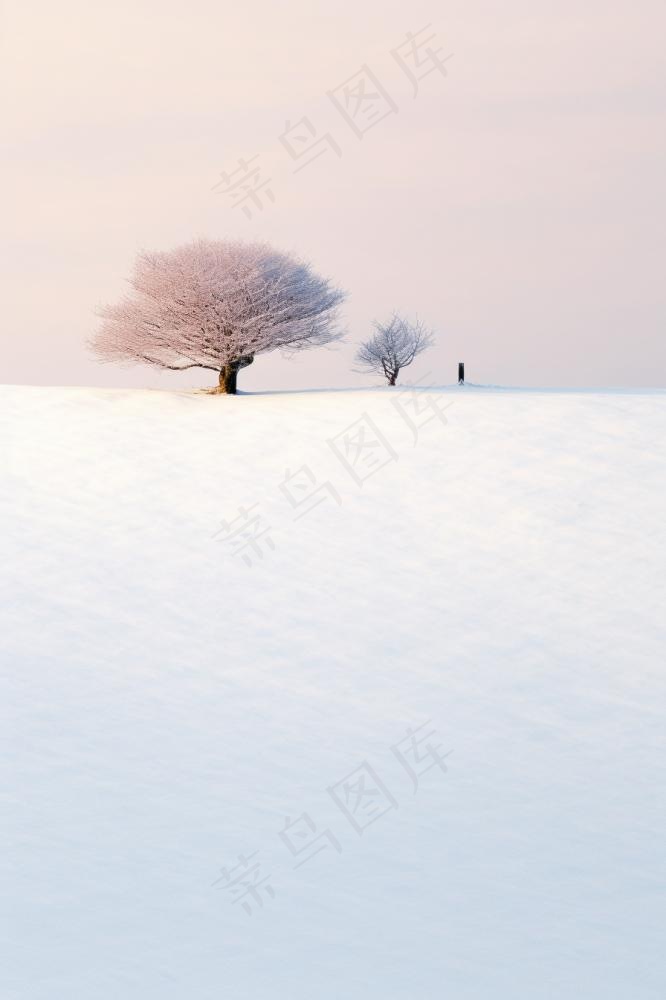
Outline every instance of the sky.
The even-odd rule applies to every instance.
[[[414,365],[408,376],[442,384],[453,382],[461,360],[472,383],[537,386],[664,386],[666,382],[664,250],[666,155],[663,0],[453,0],[447,4],[385,0],[232,4],[223,1],[123,0],[107,6],[72,0],[52,3],[5,0],[1,10],[3,348],[0,383],[181,388],[210,384],[210,372],[163,373],[146,367],[125,368],[99,363],[86,345],[98,322],[95,309],[122,296],[137,250],[169,248],[197,237],[263,240],[302,256],[347,291],[345,342],[288,359],[265,354],[241,374],[241,389],[257,390],[373,384],[371,377],[353,372],[355,347],[393,309],[421,319],[436,332],[436,345]],[[241,164],[255,157],[257,201],[238,204],[232,191]],[[344,106],[345,85],[379,97]]]

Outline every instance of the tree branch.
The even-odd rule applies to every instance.
[[[150,358],[146,355],[140,355],[141,359],[149,363],[165,369],[181,371],[197,367],[215,371],[219,371],[219,368],[209,365],[195,363],[182,366],[169,365]]]

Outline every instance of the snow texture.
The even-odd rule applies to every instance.
[[[0,392],[3,428],[2,814],[3,1000],[305,1000],[431,1000],[662,1000],[666,993],[664,930],[664,608],[666,396],[662,393],[494,391],[463,387],[413,394],[390,390],[237,395],[4,387]]]

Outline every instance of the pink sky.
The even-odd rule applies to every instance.
[[[234,4],[204,0],[121,0],[108,8],[76,0],[29,3],[5,0],[2,12],[4,334],[1,382],[173,387],[209,383],[211,373],[177,375],[99,365],[85,347],[97,304],[120,296],[137,248],[168,248],[193,237],[264,239],[300,253],[348,290],[349,341],[334,352],[319,350],[289,362],[267,354],[242,376],[242,389],[358,385],[369,380],[350,372],[354,343],[368,333],[370,321],[396,308],[421,317],[438,331],[438,344],[412,372],[450,383],[462,359],[472,382],[535,385],[666,385],[664,247],[666,152],[663,58],[666,11],[663,0],[457,0],[444,4],[384,0]],[[398,108],[359,138],[326,95],[368,65]],[[214,187],[222,171],[255,154],[276,199],[249,219]],[[446,78],[435,71],[420,82],[418,96],[390,51],[429,22],[445,54],[453,53]],[[297,174],[278,137],[306,115],[320,136],[331,134],[342,155],[330,150]]]

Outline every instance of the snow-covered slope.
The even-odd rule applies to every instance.
[[[2,391],[4,582],[2,737],[3,1000],[300,1000],[453,998],[457,1000],[663,1000],[666,990],[664,947],[664,528],[666,395],[657,393],[555,393],[422,390],[417,399],[391,390],[212,397],[201,394],[4,387]]]

